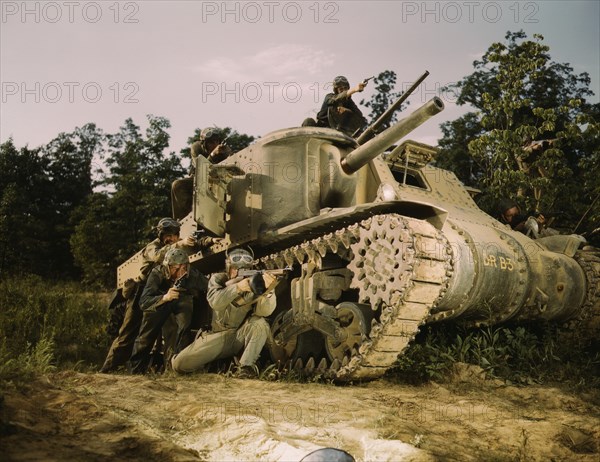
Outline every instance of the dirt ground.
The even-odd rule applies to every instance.
[[[384,380],[359,385],[343,386],[243,380],[217,374],[200,374],[183,377],[169,375],[153,377],[67,372],[51,374],[31,384],[28,390],[4,390],[1,406],[0,459],[7,461],[257,461],[299,461],[303,456],[320,447],[344,448],[359,461],[463,461],[467,460],[490,461],[598,461],[600,457],[600,391],[578,394],[543,386],[514,387],[497,381],[481,381],[475,369],[464,367],[451,384],[411,386]]]

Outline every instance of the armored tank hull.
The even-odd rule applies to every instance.
[[[404,119],[363,144],[333,129],[307,127],[278,130],[215,166],[200,159],[196,170],[194,209],[191,221],[224,240],[207,251],[190,256],[190,261],[206,274],[223,270],[225,248],[250,245],[261,268],[293,269],[277,286],[278,307],[270,318],[274,343],[272,359],[306,371],[327,374],[341,381],[378,378],[392,366],[424,323],[462,321],[491,324],[514,320],[548,320],[595,332],[600,322],[600,258],[596,252],[582,250],[584,242],[580,236],[556,236],[534,240],[505,226],[478,208],[469,192],[453,173],[431,166],[435,148],[411,141],[392,147],[415,128],[443,109],[443,103],[436,97]]]

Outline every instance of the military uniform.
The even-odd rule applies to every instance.
[[[150,363],[152,348],[158,337],[163,326],[172,313],[177,325],[177,329],[174,343],[174,351],[178,352],[181,347],[182,339],[191,322],[193,310],[193,297],[198,296],[201,291],[206,290],[206,278],[195,269],[190,269],[184,286],[181,290],[178,300],[164,302],[163,297],[172,285],[166,266],[162,265],[152,269],[140,298],[140,306],[143,312],[143,317],[140,330],[130,360],[132,373],[145,373]]]
[[[130,280],[126,282],[126,286],[123,290],[123,296],[127,299],[127,303],[123,320],[120,326],[118,334],[112,343],[104,363],[100,371],[105,372],[113,371],[126,364],[130,357],[142,322],[142,312],[139,306],[140,297],[146,281],[150,272],[155,265],[161,263],[165,254],[172,246],[163,244],[159,238],[151,242],[143,249],[142,254],[143,263],[138,276],[135,280]]]
[[[191,154],[192,160],[190,170],[190,176],[185,178],[176,180],[172,183],[171,194],[171,198],[173,214],[173,219],[181,220],[191,212],[193,207],[193,189],[196,163],[196,159],[200,156],[204,157],[212,163],[217,163],[230,155],[232,150],[227,147],[220,148],[224,151],[220,156],[211,158],[210,153],[206,151],[203,141],[195,141],[191,147]]]
[[[317,126],[334,128],[338,130],[338,127],[332,127],[329,118],[329,112],[341,107],[350,111],[347,117],[359,119],[365,123],[366,123],[363,114],[348,94],[348,90],[337,93],[339,94],[330,93],[326,95],[324,101],[320,110],[317,114]],[[344,115],[342,118],[346,118]]]
[[[250,292],[239,294],[236,284],[226,285],[229,278],[226,273],[215,273],[210,279],[208,285],[208,302],[213,310],[212,333],[199,337],[189,346],[173,357],[172,364],[173,370],[182,373],[193,372],[213,361],[219,359],[231,358],[244,349],[240,362],[240,366],[253,366],[258,358],[265,344],[270,337],[270,328],[263,316],[267,316],[274,311],[276,304],[276,298],[273,292],[258,296]]]

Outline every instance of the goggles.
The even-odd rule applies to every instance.
[[[239,254],[234,254],[229,256],[229,259],[232,264],[247,264],[252,263],[253,259],[251,255],[243,253],[237,253]]]
[[[208,140],[214,138],[220,138],[221,136],[221,132],[219,129],[215,129],[210,128],[206,130],[202,133],[202,137],[204,140]]]

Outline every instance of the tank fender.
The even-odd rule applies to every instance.
[[[547,250],[554,252],[563,254],[569,257],[574,257],[581,244],[586,242],[585,238],[579,235],[574,234],[570,235],[558,235],[539,238],[535,241]]]
[[[389,212],[393,212],[405,216],[427,221],[437,229],[441,230],[448,216],[448,211],[442,208],[427,202],[421,201],[410,201],[398,200],[396,201],[391,201],[377,202],[377,205],[385,204],[389,204],[390,207]]]

